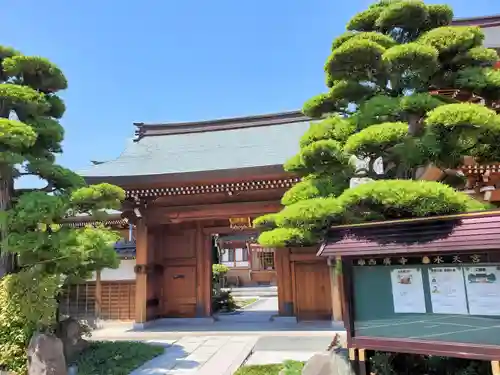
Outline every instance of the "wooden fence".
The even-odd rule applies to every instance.
[[[70,316],[77,319],[95,320],[99,319],[104,320],[114,320],[129,321],[134,320],[135,306],[135,280],[130,281],[108,281],[100,283],[100,287],[94,282],[89,282],[81,284],[69,285],[64,288],[60,301],[59,309],[61,316]],[[100,289],[100,295],[96,292]]]

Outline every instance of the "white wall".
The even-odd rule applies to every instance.
[[[234,261],[229,261],[229,250],[225,249],[224,253],[222,255],[220,260],[221,264],[225,265],[229,267],[248,267],[249,265],[249,261],[244,261],[243,258],[243,251],[247,251],[247,249],[244,249],[239,248],[235,249],[235,257]]]
[[[492,48],[500,48],[500,26],[497,26],[493,27],[487,27],[482,29],[483,32],[485,36],[484,45],[485,47]]]
[[[101,272],[101,281],[114,281],[131,280],[135,280],[135,275],[134,268],[136,264],[136,259],[128,259],[126,260],[121,260],[119,268],[115,269],[103,269]],[[95,281],[95,273],[88,281]]]

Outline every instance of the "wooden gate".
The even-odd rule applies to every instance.
[[[167,317],[194,317],[196,314],[196,266],[171,266],[164,269],[164,280],[163,289],[165,292],[163,298],[164,312]]]
[[[187,228],[173,225],[166,228],[163,234],[163,240],[159,249],[164,267],[162,288],[161,295],[161,304],[162,316],[167,317],[196,317],[197,289],[197,281],[196,242],[197,234],[195,229]]]
[[[332,305],[329,269],[325,261],[321,260],[321,262],[317,261],[309,262],[293,262],[293,269],[295,289],[296,313],[297,319],[302,320],[330,320],[332,317]]]

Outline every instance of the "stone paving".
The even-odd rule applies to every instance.
[[[258,338],[257,336],[205,336],[191,337],[187,336],[177,340],[145,341],[151,343],[166,345],[165,353],[148,362],[139,368],[133,371],[130,375],[179,375],[183,374],[198,375],[231,375],[237,370],[250,354]]]
[[[239,322],[233,325],[234,322],[219,321],[208,324],[184,324],[180,322],[171,323],[167,322],[152,326],[142,330],[133,330],[131,324],[126,324],[119,326],[112,326],[94,331],[91,340],[130,340],[134,341],[174,339],[179,339],[185,336],[326,336],[332,338],[335,333],[344,331],[342,323],[324,322],[305,322],[297,323],[276,321],[274,322]]]
[[[278,306],[277,297],[262,297],[260,300],[238,313],[217,316],[215,320],[206,319],[168,319],[143,329],[131,329],[130,325],[117,325],[94,331],[92,340],[119,340],[142,341],[166,346],[165,353],[133,371],[130,375],[232,375],[243,364],[268,364],[281,363],[288,359],[306,361],[313,355],[326,349],[336,332],[343,331],[341,322],[304,322],[298,323],[292,318],[275,318]]]
[[[321,336],[317,337],[311,336],[290,336],[286,337],[280,336],[265,336],[259,338],[255,346],[251,355],[245,363],[245,365],[255,365],[281,363],[287,360],[306,361],[310,359],[316,353],[325,351],[331,342],[332,336]]]
[[[220,314],[216,317],[219,322],[232,323],[263,323],[270,322],[273,317],[278,314],[278,297],[263,297],[250,305],[243,310],[228,314]]]

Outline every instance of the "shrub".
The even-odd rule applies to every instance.
[[[237,306],[232,295],[230,291],[221,291],[215,295],[212,299],[212,311],[216,312],[220,311],[227,312],[234,311]]]
[[[212,273],[214,278],[219,278],[226,274],[229,270],[229,267],[225,265],[221,264],[213,264],[212,267]]]
[[[27,272],[22,272],[15,274],[7,275],[0,280],[0,367],[18,374],[25,374],[27,362],[26,348],[33,334],[38,330],[46,330],[51,329],[56,320],[56,302],[55,297],[59,289],[59,280],[51,276],[44,276]]]

